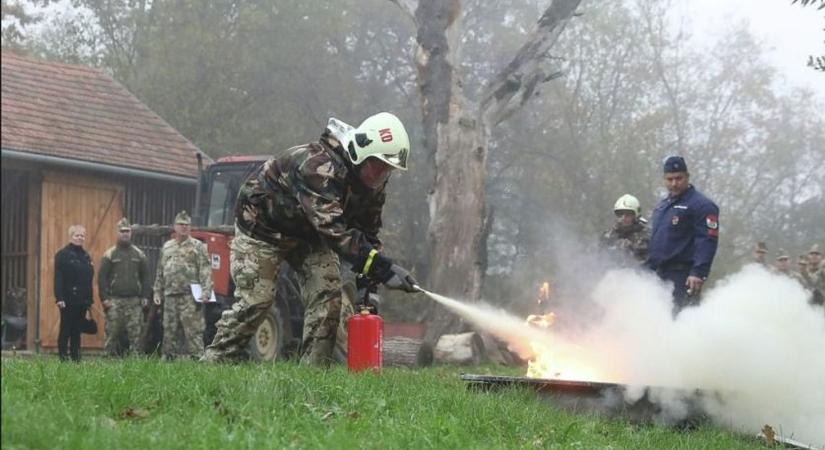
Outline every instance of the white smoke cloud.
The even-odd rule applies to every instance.
[[[433,297],[467,319],[522,350],[526,342],[537,341],[552,349],[559,358],[593,368],[600,378],[590,380],[622,383],[633,386],[659,386],[648,394],[664,408],[664,418],[678,420],[687,414],[687,406],[678,391],[699,389],[714,394],[703,397],[703,408],[718,424],[755,434],[767,423],[782,435],[820,446],[825,445],[825,310],[808,304],[808,294],[799,284],[787,277],[769,272],[760,266],[750,265],[721,281],[705,293],[700,306],[685,309],[674,319],[672,315],[671,287],[662,282],[653,273],[622,269],[608,271],[594,287],[588,298],[581,298],[582,316],[599,319],[586,327],[556,327],[543,331],[525,325],[522,319],[488,306],[472,306],[439,296]],[[630,388],[625,395],[629,403],[637,400],[645,391],[641,388]]]
[[[603,320],[580,339],[587,342],[588,358],[611,354],[610,361],[602,366],[620,382],[668,387],[715,391],[720,395],[706,398],[704,407],[718,423],[755,433],[766,423],[785,435],[818,445],[825,443],[825,310],[808,304],[808,295],[799,284],[787,277],[769,272],[757,265],[750,265],[720,282],[705,294],[701,306],[683,310],[674,321],[670,314],[670,288],[649,275],[626,270],[610,271],[593,290],[593,299],[605,310]],[[676,408],[683,407],[679,401],[670,401],[665,406]]]

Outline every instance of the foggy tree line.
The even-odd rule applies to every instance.
[[[556,270],[550,236],[558,223],[566,223],[585,240],[596,237],[613,223],[612,204],[624,192],[639,197],[647,214],[661,195],[661,161],[667,154],[685,155],[695,184],[721,206],[722,238],[714,272],[718,275],[736,270],[758,239],[798,254],[814,242],[825,243],[825,123],[822,100],[808,92],[784,85],[780,75],[765,62],[762,44],[741,24],[734,24],[725,35],[697,48],[688,28],[678,25],[668,2],[642,0],[620,2],[582,2],[549,48],[541,56],[545,77],[500,120],[486,123],[480,144],[485,154],[481,194],[483,217],[474,218],[484,238],[476,256],[488,300],[494,302],[503,285],[536,284]],[[434,253],[425,243],[455,245],[427,236],[431,221],[428,197],[435,185],[437,149],[445,146],[431,131],[422,108],[422,67],[420,60],[423,6],[440,4],[457,25],[444,24],[451,46],[452,88],[460,93],[466,111],[478,111],[486,92],[532,38],[552,2],[546,0],[434,2],[395,0],[291,1],[143,1],[71,0],[75,12],[32,17],[12,1],[3,0],[3,47],[56,60],[102,67],[210,156],[269,153],[316,138],[331,115],[352,123],[378,110],[394,111],[405,122],[412,139],[411,170],[392,181],[384,219],[386,247],[426,280]]]

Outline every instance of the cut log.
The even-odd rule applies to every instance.
[[[464,365],[474,365],[484,361],[485,355],[485,350],[482,338],[475,332],[469,332],[467,333],[442,335],[435,346],[434,353],[435,361],[441,363]]]
[[[508,348],[507,344],[488,333],[482,332],[478,332],[483,342],[486,353],[486,360],[500,365],[511,366],[518,366],[526,364],[526,362]]]
[[[385,366],[422,367],[427,367],[433,364],[433,351],[431,346],[418,339],[400,336],[385,339],[383,346],[383,361]]]

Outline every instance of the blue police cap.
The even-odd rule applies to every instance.
[[[681,172],[687,172],[687,166],[683,157],[679,156],[670,156],[665,159],[664,163],[663,168],[664,173]]]

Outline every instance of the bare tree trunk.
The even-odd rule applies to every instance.
[[[561,72],[544,70],[551,48],[581,0],[554,0],[539,20],[536,29],[514,58],[487,88],[481,104],[469,101],[462,92],[462,82],[456,68],[461,7],[459,0],[419,0],[416,6],[412,0],[392,0],[413,17],[417,25],[417,42],[416,65],[418,72],[418,84],[422,102],[425,147],[434,157],[434,185],[429,197],[429,212],[428,247],[431,263],[426,287],[432,291],[466,301],[479,300],[486,266],[486,238],[488,234],[485,188],[488,131],[526,103],[537,91],[539,85],[556,77]],[[430,311],[425,341],[434,343],[443,333],[456,331],[461,327],[459,318],[437,306]]]

